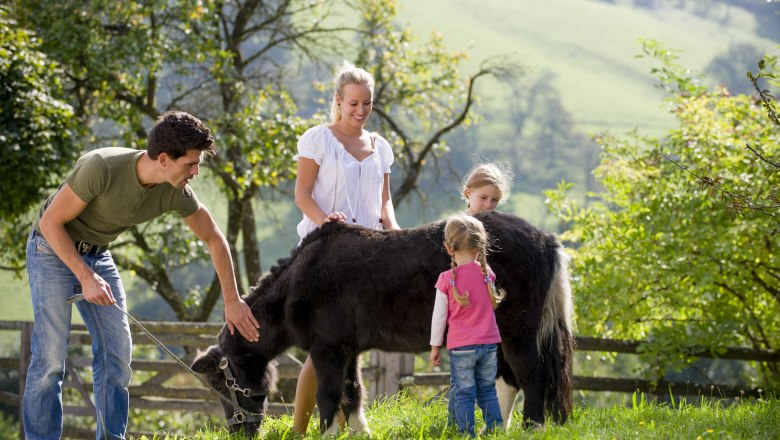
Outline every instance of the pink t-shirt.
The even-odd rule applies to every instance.
[[[469,301],[469,306],[461,306],[455,299],[451,291],[452,269],[441,273],[435,285],[436,289],[446,294],[448,299],[447,322],[449,326],[447,334],[447,348],[451,349],[469,345],[501,343],[501,341],[488,288],[483,277],[479,263],[474,262],[457,266],[454,270],[456,271],[456,284],[459,294],[463,295],[468,293]],[[495,275],[488,266],[488,277],[491,283],[495,281]]]

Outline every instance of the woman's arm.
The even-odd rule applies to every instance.
[[[382,196],[382,200],[381,217],[384,228],[390,230],[400,230],[401,228],[398,224],[395,215],[394,208],[391,196],[390,185],[390,177],[389,173],[384,174]]]
[[[342,221],[346,219],[345,213],[337,212],[327,214],[321,209],[314,200],[312,195],[315,183],[320,167],[314,160],[303,157],[298,158],[298,169],[295,187],[295,203],[304,215],[317,225],[321,225],[325,222],[332,220],[338,220]]]

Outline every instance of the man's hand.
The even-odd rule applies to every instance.
[[[255,342],[259,341],[259,324],[253,315],[249,306],[240,298],[238,300],[225,305],[225,321],[232,336],[237,328],[239,332],[245,339],[251,342]]]
[[[115,304],[116,301],[112,294],[110,286],[103,278],[93,272],[90,276],[80,281],[82,291],[85,300],[91,303],[105,306]]]
[[[250,342],[257,342],[259,338],[259,325],[248,306],[239,296],[237,288],[230,250],[227,241],[209,212],[203,205],[199,205],[195,213],[183,219],[197,237],[207,244],[213,265],[217,273],[223,294],[225,313],[225,321],[232,336],[237,328],[241,335]]]

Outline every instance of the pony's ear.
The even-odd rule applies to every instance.
[[[197,354],[191,366],[192,370],[198,373],[206,373],[206,372],[218,370],[220,360],[223,355],[221,348],[217,345],[213,345],[205,351],[198,350]]]

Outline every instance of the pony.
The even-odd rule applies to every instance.
[[[308,234],[287,258],[280,259],[255,285],[245,299],[262,328],[259,342],[250,342],[223,327],[217,344],[198,354],[190,366],[225,397],[222,403],[230,430],[254,434],[259,429],[275,379],[274,359],[293,345],[309,351],[315,368],[318,384],[316,399],[320,417],[320,432],[327,434],[339,432],[335,413],[341,408],[351,430],[369,434],[364,411],[364,392],[357,355],[368,350],[418,353],[429,350],[431,320],[435,297],[435,283],[439,274],[450,267],[450,259],[443,246],[444,220],[416,228],[397,231],[379,231],[332,221]],[[517,216],[492,211],[475,215],[484,225],[492,242],[487,262],[496,274],[496,283],[507,295],[494,311],[502,340],[498,353],[497,390],[504,421],[508,427],[515,399],[520,389],[524,391],[523,416],[525,425],[545,423],[545,413],[557,423],[563,423],[571,413],[573,337],[571,292],[567,257],[555,235],[536,228]]]

